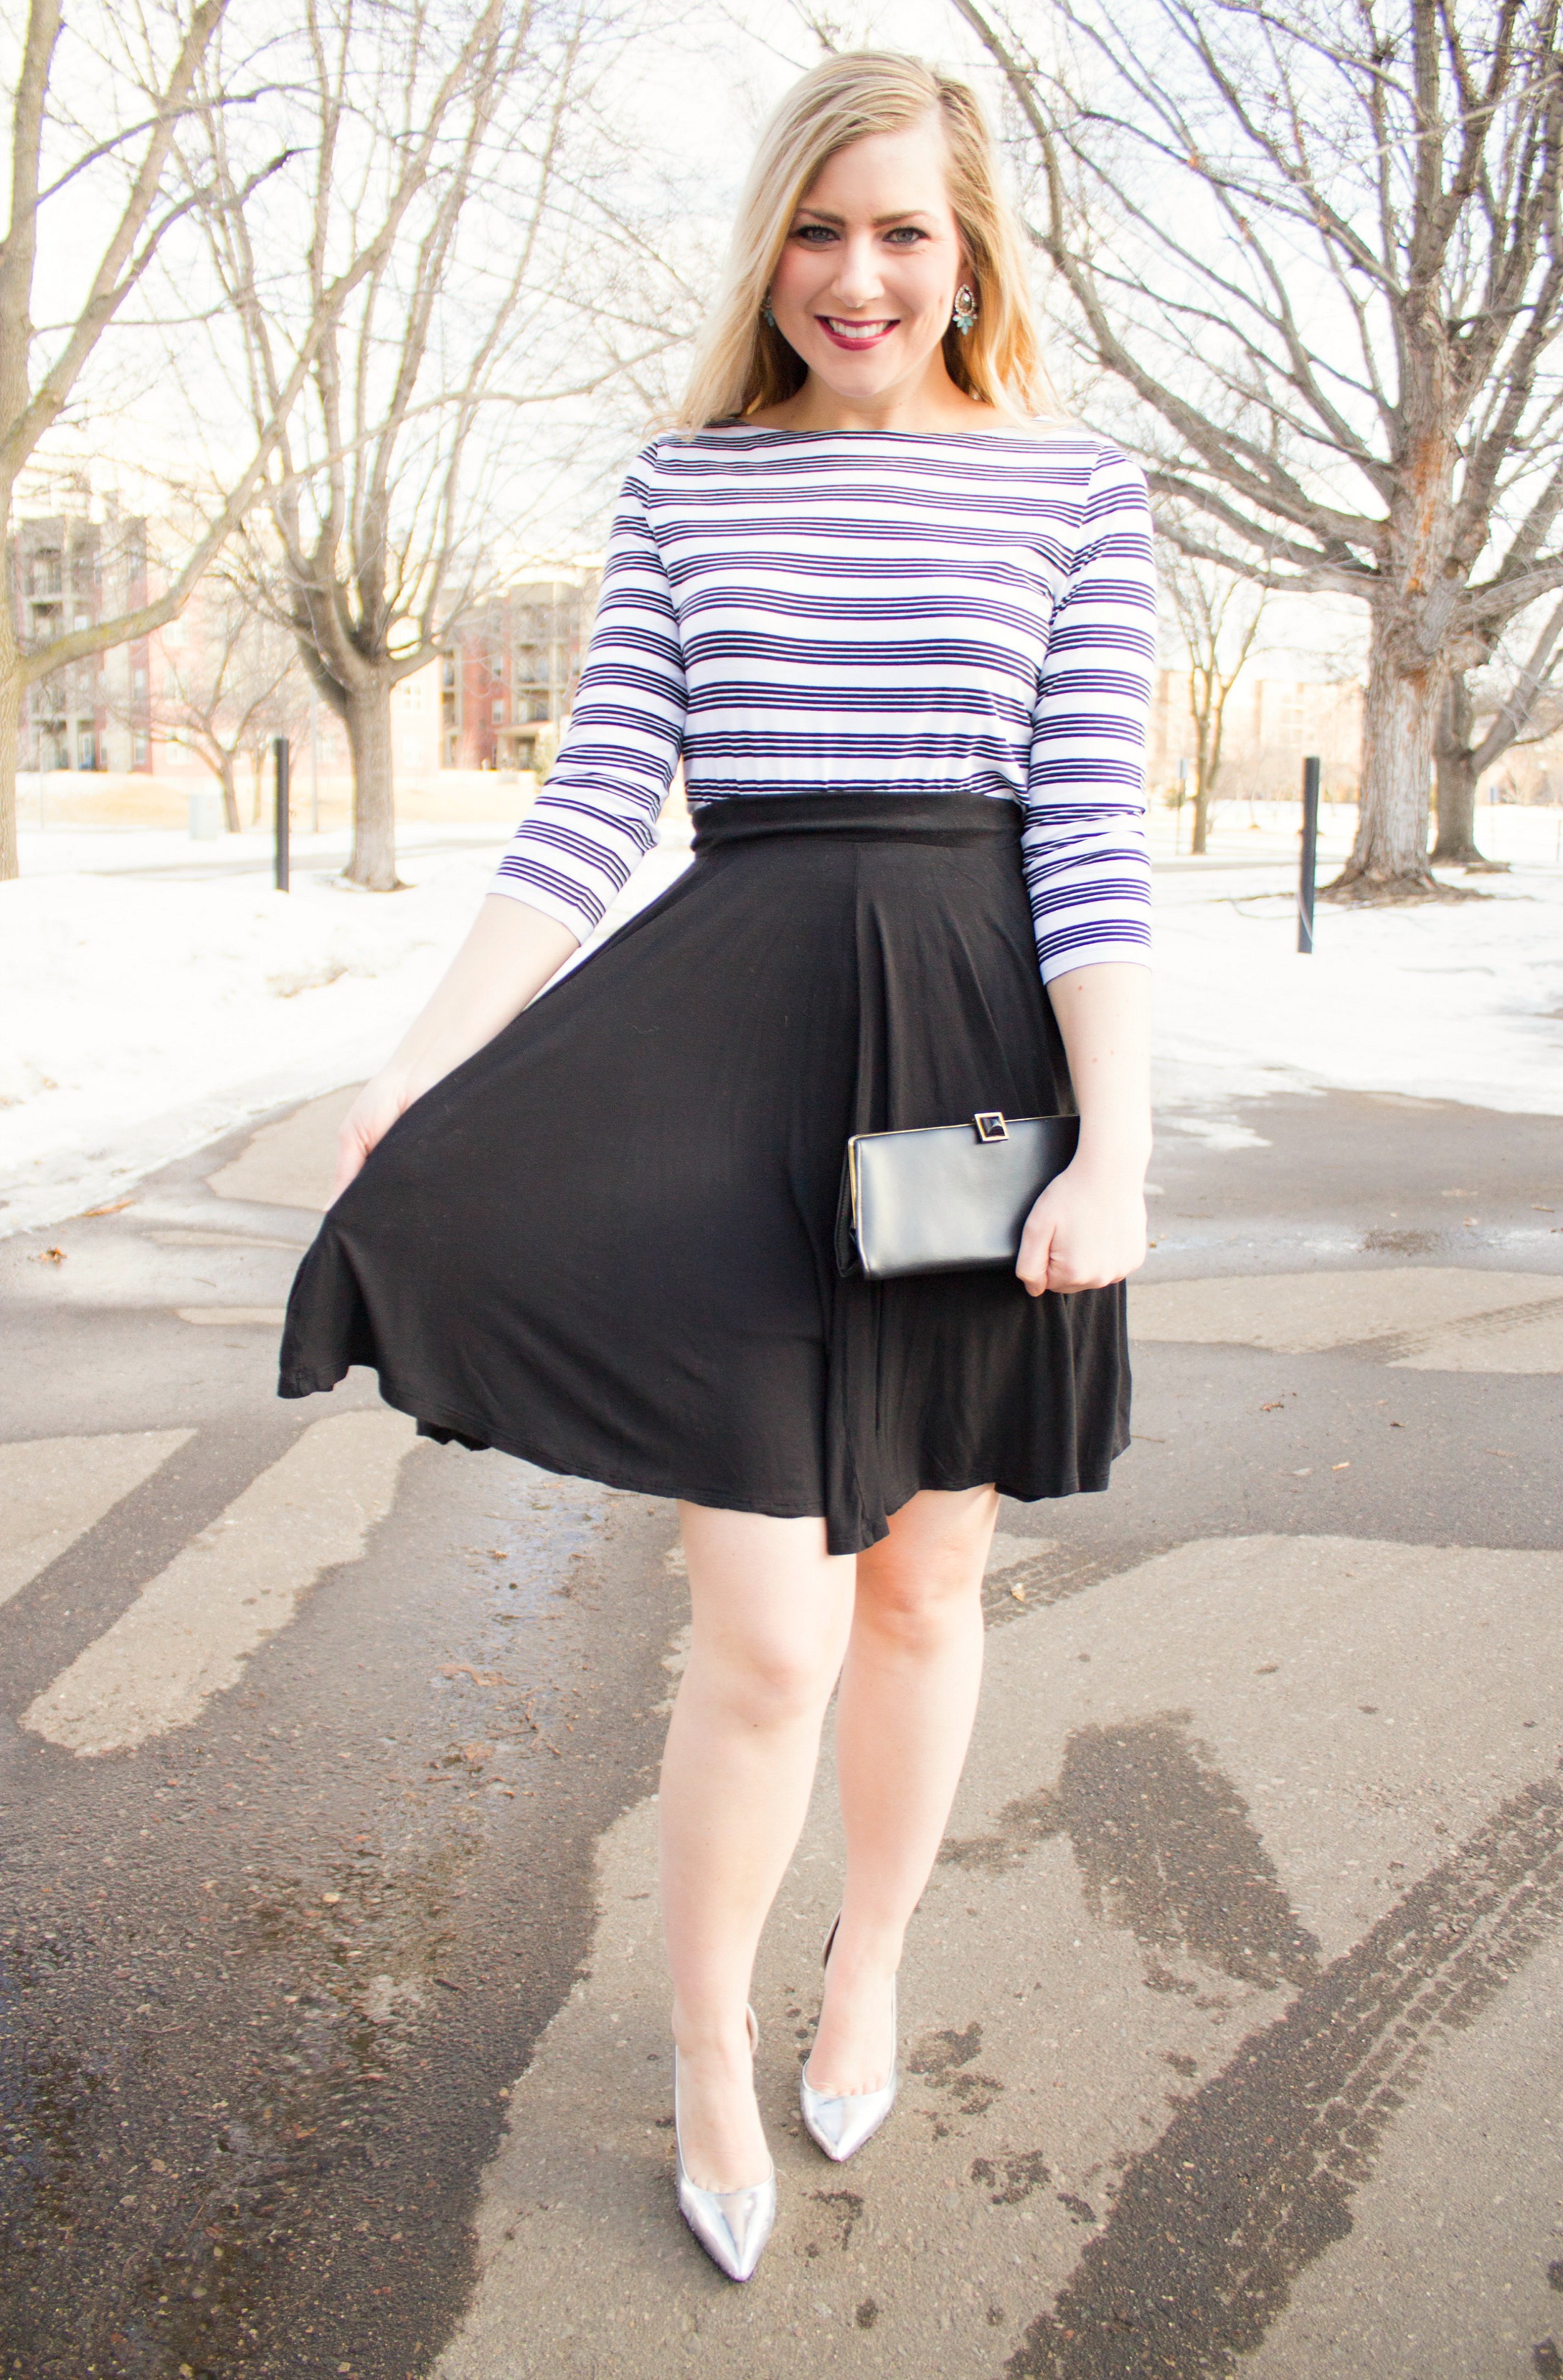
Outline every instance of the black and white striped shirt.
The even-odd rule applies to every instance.
[[[1078,428],[1008,433],[798,432],[738,425],[659,438],[642,452],[625,481],[612,534],[597,619],[570,725],[547,784],[509,846],[492,887],[555,917],[584,940],[654,842],[658,816],[681,754],[690,808],[719,797],[849,791],[982,794],[1021,806],[1024,863],[1045,980],[1086,963],[1148,960],[1149,868],[1145,829],[1144,747],[1156,624],[1150,523],[1143,476],[1111,446]]]

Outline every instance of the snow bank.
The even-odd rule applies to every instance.
[[[363,1077],[383,1060],[432,988],[470,924],[505,838],[497,828],[403,835],[401,863],[409,889],[386,897],[345,891],[316,851],[296,843],[291,892],[273,890],[260,838],[228,838],[204,864],[179,834],[91,832],[23,839],[23,879],[0,890],[0,1234],[50,1222],[120,1196],[139,1177],[273,1108]],[[654,896],[685,861],[678,848],[654,854],[634,880],[636,903]]]
[[[1317,906],[1314,954],[1298,954],[1295,885],[1278,869],[1177,869],[1157,875],[1157,1102],[1162,1119],[1228,1143],[1243,1132],[1231,1111],[1242,1099],[1336,1086],[1531,1112],[1563,1112],[1563,868],[1515,865],[1511,875],[1453,880],[1479,888],[1484,897],[1456,906],[1432,904],[1380,911]]]
[[[296,844],[293,892],[272,890],[259,838],[196,847],[180,834],[126,831],[23,836],[23,880],[0,891],[0,1232],[44,1224],[124,1195],[135,1180],[269,1109],[362,1077],[388,1052],[466,932],[503,838],[495,827],[413,830],[402,839],[407,891],[385,898],[345,892],[334,881],[340,846]],[[1474,880],[1487,897],[1455,907],[1319,914],[1315,955],[1297,956],[1291,885],[1296,812],[1233,807],[1219,822],[1209,864],[1173,861],[1158,869],[1158,1099],[1169,1122],[1220,1138],[1243,1132],[1234,1103],[1267,1092],[1338,1084],[1512,1109],[1563,1112],[1563,868],[1552,863],[1553,813],[1499,814],[1517,862],[1513,875]],[[669,883],[685,859],[677,828],[636,878],[607,928]],[[1157,820],[1158,856],[1171,860],[1171,820]]]

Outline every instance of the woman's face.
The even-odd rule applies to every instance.
[[[915,383],[927,375],[951,321],[955,291],[967,270],[947,188],[944,139],[935,116],[901,130],[865,138],[830,159],[796,211],[772,279],[769,296],[778,328],[818,380],[844,402],[862,404]]]

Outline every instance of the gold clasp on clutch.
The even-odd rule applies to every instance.
[[[989,1144],[1007,1140],[1010,1136],[1006,1119],[1000,1111],[980,1111],[974,1114],[973,1121],[977,1138],[981,1143]]]

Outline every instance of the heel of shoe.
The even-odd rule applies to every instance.
[[[690,2180],[684,2160],[678,2105],[678,2051],[672,2053],[677,2204],[686,2223],[704,2251],[730,2280],[740,2283],[751,2278],[773,2228],[778,2206],[774,2165],[762,2181],[726,2192],[707,2190]],[[751,2007],[745,2010],[752,2055],[758,2046],[758,2026]]]
[[[877,2091],[836,2095],[818,2091],[808,2082],[806,2060],[799,2077],[800,2106],[805,2127],[815,2143],[833,2162],[845,2163],[882,2127],[895,2105],[899,2085],[899,2023],[897,1979],[891,1976],[891,2018],[892,2049],[889,2082]],[[822,1962],[827,1968],[841,1920],[839,1912],[825,1938]]]

